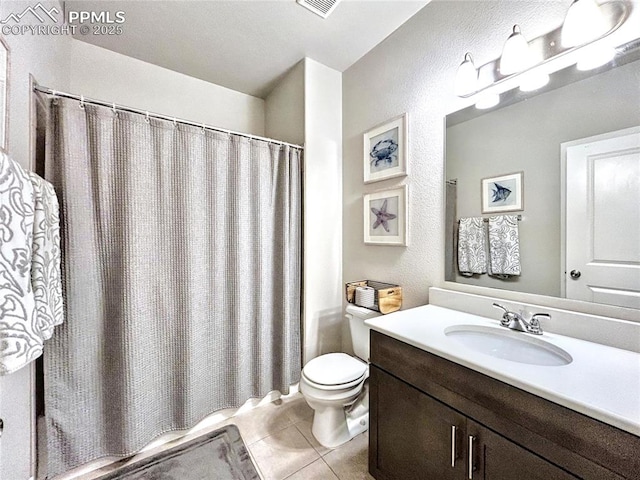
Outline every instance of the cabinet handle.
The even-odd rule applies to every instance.
[[[473,461],[474,457],[473,452],[474,448],[474,444],[476,437],[471,435],[467,438],[469,439],[468,452],[468,478],[469,480],[473,480],[473,474],[474,468]]]
[[[455,467],[456,455],[456,442],[457,428],[454,424],[451,427],[451,467]]]

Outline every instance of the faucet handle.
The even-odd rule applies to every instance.
[[[528,332],[534,334],[541,335],[543,332],[542,328],[540,324],[541,319],[551,320],[551,314],[541,313],[537,313],[532,315],[532,317],[529,323]]]
[[[497,303],[493,303],[492,306],[498,308],[502,309],[504,312],[500,322],[502,326],[508,326],[512,320],[513,312],[510,312],[508,309],[501,305]]]
[[[507,312],[508,314],[509,310],[503,306],[499,304],[494,302],[492,305],[494,307],[502,309],[506,314]]]

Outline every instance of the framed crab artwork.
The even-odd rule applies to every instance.
[[[364,243],[377,245],[408,246],[407,211],[407,185],[403,186],[388,190],[365,194],[363,198],[364,206]]]
[[[407,114],[405,113],[386,122],[364,133],[364,183],[370,183],[386,179],[407,175]]]
[[[482,213],[489,213],[515,211],[519,211],[523,210],[523,172],[517,172],[498,176],[481,179],[482,207]]]

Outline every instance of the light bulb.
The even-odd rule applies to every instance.
[[[454,84],[454,91],[457,96],[463,96],[475,93],[477,86],[477,77],[478,75],[470,53],[466,53],[465,58],[458,68]]]
[[[567,12],[562,28],[561,41],[563,47],[567,48],[585,44],[599,38],[607,32],[608,28],[599,6],[594,0],[575,0],[572,4]]]
[[[488,109],[493,107],[497,105],[500,101],[500,95],[493,93],[483,93],[480,97],[474,106],[478,109]]]
[[[530,71],[523,74],[522,79],[520,85],[520,90],[524,92],[528,92],[536,90],[548,84],[550,80],[550,76],[544,72],[536,71],[538,69],[534,69],[534,71]]]
[[[527,41],[522,34],[519,25],[513,26],[513,32],[508,38],[504,45],[500,61],[499,69],[501,74],[505,76],[523,71],[531,67],[533,63],[532,55]]]
[[[578,70],[585,71],[597,68],[610,62],[616,56],[616,50],[611,46],[601,42],[598,42],[594,44],[584,47],[580,52],[580,56],[576,66]]]

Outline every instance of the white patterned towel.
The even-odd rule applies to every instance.
[[[0,374],[7,374],[17,370],[42,354],[42,339],[36,327],[35,304],[31,281],[31,268],[34,210],[34,191],[28,175],[19,165],[4,154],[0,152]]]
[[[458,239],[458,268],[461,275],[469,277],[475,274],[481,274],[486,273],[487,269],[486,250],[486,236],[482,217],[471,217],[467,218],[461,218],[459,222]]]
[[[519,276],[521,272],[519,249],[518,219],[516,215],[500,215],[489,217],[489,231],[490,275],[502,278],[508,278],[512,276]]]
[[[30,172],[29,174],[34,190],[35,206],[33,236],[33,244],[31,278],[37,313],[36,326],[43,340],[48,340],[52,336],[54,327],[62,323],[64,317],[61,278],[60,232],[59,223],[59,208],[57,198],[53,186],[35,174]]]

